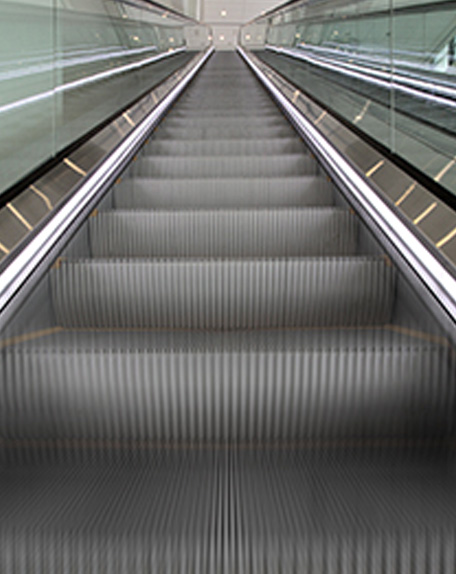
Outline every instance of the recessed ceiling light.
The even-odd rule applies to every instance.
[[[220,13],[222,17],[226,17],[227,15],[227,11],[224,9],[220,11],[222,12]]]
[[[225,40],[225,36],[224,35],[220,35],[219,39],[221,40],[219,41],[224,41]]]

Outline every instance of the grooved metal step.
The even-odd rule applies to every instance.
[[[192,141],[194,139],[236,139],[241,138],[250,139],[287,138],[294,135],[294,131],[292,127],[285,124],[282,126],[252,126],[244,125],[219,127],[215,126],[210,126],[203,128],[193,128],[189,130],[184,127],[167,127],[164,122],[163,125],[159,126],[155,132],[158,137],[165,139],[175,139]]]
[[[356,253],[357,222],[353,215],[342,208],[321,208],[266,210],[160,211],[123,211],[103,212],[90,219],[91,251],[94,257],[264,257],[290,257],[316,255],[347,255]]]
[[[261,103],[243,102],[236,98],[236,108],[233,108],[230,104],[219,100],[209,101],[205,101],[205,106],[203,111],[201,105],[201,99],[192,104],[186,104],[180,101],[173,110],[172,115],[176,114],[183,117],[189,117],[195,114],[201,117],[202,112],[209,117],[219,117],[223,116],[234,117],[245,115],[249,117],[262,116],[265,114],[269,116],[273,115],[277,116],[279,112],[278,108],[273,104],[262,105]]]
[[[386,330],[335,330],[236,333],[160,332],[136,332],[122,333],[95,331],[60,332],[43,340],[31,341],[5,349],[5,373],[10,383],[8,391],[2,390],[2,425],[4,436],[64,439],[145,440],[160,444],[199,444],[232,441],[254,444],[334,438],[398,437],[437,436],[445,432],[451,416],[451,405],[438,397],[446,396],[451,379],[448,361],[450,349],[444,345],[407,335],[400,336]]]
[[[178,179],[183,177],[200,179],[206,177],[224,178],[255,177],[287,177],[303,175],[316,175],[320,169],[313,157],[300,154],[282,154],[275,156],[225,157],[218,157],[216,161],[209,157],[167,157],[161,156],[155,157],[145,156],[138,160],[132,169],[132,175],[142,177],[160,177],[168,179]]]
[[[289,125],[284,117],[279,114],[266,117],[257,117],[253,116],[245,117],[231,117],[227,118],[222,116],[193,118],[188,116],[179,118],[172,115],[163,122],[163,126],[168,129],[173,128],[178,128],[191,130],[196,129],[200,129],[210,127],[218,128],[222,130],[225,128],[232,128],[238,126],[245,126],[254,129],[257,127],[285,127],[289,129]]]
[[[279,110],[273,105],[266,107],[254,107],[248,110],[243,107],[235,109],[231,108],[221,108],[217,109],[207,108],[203,110],[199,107],[193,107],[180,105],[172,110],[171,118],[217,118],[221,117],[228,118],[266,118],[277,117]]]
[[[109,565],[109,574],[148,574],[155,572],[211,574],[215,573],[264,574],[331,574],[371,570],[386,565],[380,572],[407,574],[417,574],[422,559],[431,566],[428,571],[453,574],[455,500],[451,474],[441,470],[442,478],[435,481],[435,470],[421,463],[381,461],[351,461],[344,464],[338,459],[318,457],[307,453],[291,456],[253,451],[234,454],[223,451],[190,453],[186,450],[157,455],[139,447],[131,460],[116,464],[84,464],[76,468],[60,467],[31,469],[22,466],[6,471],[2,476],[0,501],[6,518],[11,525],[9,531],[0,530],[0,544],[10,551],[0,554],[0,567],[3,572],[18,571],[27,559],[30,574],[62,572],[58,565],[73,565],[82,572],[100,572],[100,565]]]
[[[306,147],[302,141],[295,137],[284,138],[265,140],[246,140],[242,139],[222,140],[193,140],[190,146],[187,141],[180,141],[153,139],[142,151],[143,156],[148,156],[167,155],[175,158],[177,156],[204,156],[210,158],[216,157],[237,156],[235,157],[262,155],[265,156],[271,156],[283,153],[288,154],[298,153],[303,154],[307,153]]]
[[[113,189],[115,208],[163,209],[188,208],[194,209],[201,208],[211,209],[224,208],[247,208],[330,205],[334,204],[334,187],[326,178],[314,176],[303,176],[299,177],[242,178],[216,179],[172,179],[136,178],[126,180]]]
[[[52,299],[58,324],[66,327],[123,328],[250,329],[269,327],[346,326],[383,324],[391,319],[394,291],[394,274],[383,258],[346,257],[279,260],[244,259],[240,260],[100,260],[73,262],[65,262],[51,273]]]

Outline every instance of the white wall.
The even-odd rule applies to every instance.
[[[220,50],[230,50],[235,48],[240,25],[245,23],[259,15],[263,12],[284,3],[284,0],[201,0],[201,19],[212,27],[214,36],[214,43],[216,48]]]

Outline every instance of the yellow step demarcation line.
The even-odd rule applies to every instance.
[[[315,121],[314,119],[314,125],[316,126],[324,119],[327,114],[327,112],[326,110],[322,112],[321,113]]]
[[[417,182],[413,182],[399,198],[395,203],[396,206],[400,206],[405,200],[415,189],[417,185]]]
[[[450,346],[450,341],[446,337],[413,329],[401,326],[400,325],[388,324],[385,328],[395,332],[413,337],[419,339],[424,340],[444,346]]]
[[[124,112],[122,115],[122,116],[128,123],[131,127],[136,127],[136,123],[135,123],[127,112]]]
[[[434,181],[439,182],[440,182],[442,178],[446,175],[446,173],[456,165],[456,156],[446,164],[439,172],[434,178]]]
[[[61,332],[65,330],[63,327],[58,326],[54,327],[31,332],[16,336],[0,341],[0,349],[10,346],[33,340],[50,335]]]
[[[386,324],[384,325],[356,326],[304,327],[274,328],[261,329],[263,331],[334,331],[338,330],[353,331],[382,330],[395,332],[418,339],[444,346],[450,346],[450,341],[445,337],[393,324]],[[51,328],[30,332],[0,341],[0,349],[22,343],[48,336],[53,334],[65,332],[71,333],[92,332],[123,332],[127,333],[136,332],[184,332],[190,330],[186,328],[175,328],[171,329],[165,328],[123,328],[119,327],[115,328],[65,328],[60,326],[56,326]],[[237,328],[230,331],[224,331],[225,333],[238,332]],[[242,332],[251,332],[257,329],[249,329]]]
[[[13,214],[29,231],[33,230],[33,227],[24,216],[20,213],[18,209],[10,203],[7,203],[6,206]]]
[[[443,247],[447,243],[456,236],[456,226],[454,229],[447,234],[441,239],[436,243],[436,247],[439,248]]]
[[[35,186],[30,184],[29,188],[37,195],[41,198],[46,205],[49,211],[53,210],[53,206],[49,198],[41,191]]]
[[[427,217],[437,206],[437,202],[433,202],[413,220],[413,224],[417,225]]]
[[[64,157],[63,161],[66,165],[76,173],[84,177],[87,175],[87,174],[88,173],[75,163],[69,159]]]
[[[368,170],[364,174],[368,177],[370,177],[375,173],[385,164],[385,160],[380,160],[373,166]]]

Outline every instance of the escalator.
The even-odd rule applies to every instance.
[[[1,474],[0,572],[160,572],[231,573],[454,572],[455,562],[456,489],[453,456],[454,366],[451,346],[421,299],[336,188],[290,124],[237,55],[220,53],[212,57],[110,192],[80,230],[14,319],[15,335],[3,340],[1,403],[3,462]]]

